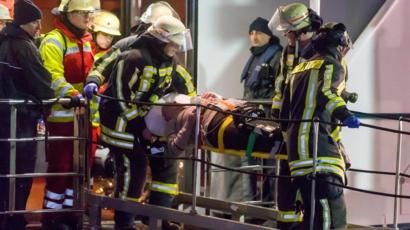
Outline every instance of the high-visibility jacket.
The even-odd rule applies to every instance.
[[[352,115],[346,107],[346,103],[342,98],[337,90],[344,80],[344,69],[337,57],[338,53],[335,49],[333,52],[329,52],[321,55],[317,54],[307,61],[301,63],[294,68],[289,76],[287,87],[285,87],[283,102],[280,114],[280,118],[285,119],[312,119],[317,117],[322,121],[335,123],[336,119],[343,120]],[[313,171],[313,123],[309,122],[284,122],[281,127],[287,134],[286,139],[289,165],[293,176],[301,176],[309,174]],[[319,128],[318,145],[317,172],[331,173],[339,176],[344,181],[345,163],[337,143],[331,136],[332,128],[329,124],[320,123]]]
[[[94,60],[93,56],[94,56],[91,43],[92,39],[92,35],[86,31],[80,40],[66,27],[60,19],[57,19],[55,23],[55,29],[47,34],[40,45],[40,53],[44,63],[45,68],[52,74],[52,89],[55,89],[55,97],[74,96],[79,94],[82,92],[84,83],[87,75],[92,66]],[[72,121],[74,116],[73,109],[65,109],[60,105],[54,105],[48,120],[54,122],[68,122]]]

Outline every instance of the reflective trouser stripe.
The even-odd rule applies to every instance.
[[[45,197],[53,200],[60,200],[64,199],[64,194],[60,194],[52,192],[48,190],[46,190]]]
[[[178,195],[179,191],[178,184],[171,184],[164,183],[157,181],[152,181],[150,186],[150,190],[168,194],[173,195]]]
[[[74,194],[74,190],[72,189],[66,189],[65,191],[65,195],[69,196],[73,196]]]
[[[329,208],[328,200],[326,199],[321,199],[320,202],[322,206],[322,212],[323,224],[323,230],[325,230],[330,229],[331,219],[330,206]]]
[[[68,206],[73,207],[73,199],[65,199],[63,203],[64,206]]]
[[[279,211],[277,218],[277,221],[286,222],[301,222],[303,218],[303,215],[301,213],[297,213],[294,211]]]
[[[53,209],[62,209],[62,204],[57,203],[52,201],[46,200],[44,201],[44,205],[46,208]]]

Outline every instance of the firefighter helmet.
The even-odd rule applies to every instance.
[[[174,10],[170,4],[164,1],[158,1],[158,2],[150,4],[141,16],[139,19],[145,23],[150,24],[154,23],[159,17],[167,15],[172,16],[178,19],[180,19],[178,13]]]
[[[119,36],[121,35],[120,28],[120,22],[117,16],[114,14],[110,12],[106,11],[100,11],[95,14],[93,21],[93,31],[96,32],[101,32],[114,36]]]
[[[148,30],[151,34],[160,40],[167,43],[172,42],[179,46],[180,51],[186,51],[192,49],[192,41],[189,29],[186,29],[185,25],[178,19],[171,16],[166,15],[161,17],[156,20],[152,26]]]
[[[311,25],[311,23],[309,15],[309,11],[308,7],[301,3],[292,3],[285,6],[280,6],[276,11],[270,20],[269,26],[272,31],[276,30],[281,31],[297,31],[307,27]]]
[[[93,11],[98,10],[101,8],[100,5],[100,0],[61,0],[61,2],[58,8],[59,11],[62,12],[83,11]]]
[[[0,4],[0,20],[12,20],[11,16],[10,18],[10,13],[8,8],[2,4]]]

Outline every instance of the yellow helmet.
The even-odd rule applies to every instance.
[[[101,32],[114,36],[119,36],[121,35],[120,28],[120,22],[117,16],[111,12],[105,11],[104,12],[103,10],[96,13],[93,20],[93,31],[96,32]]]
[[[170,4],[164,1],[159,1],[149,5],[142,15],[141,14],[140,20],[147,24],[152,23],[153,23],[159,18],[166,15],[176,17],[174,18],[180,19],[178,13],[174,10]]]
[[[62,12],[83,11],[95,11],[100,9],[100,0],[61,0],[61,2],[58,8],[59,11]]]
[[[2,4],[0,4],[0,20],[12,20],[11,16],[10,18],[10,13],[8,8]]]

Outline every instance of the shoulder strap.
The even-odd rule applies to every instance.
[[[65,56],[67,49],[67,42],[66,37],[63,33],[63,32],[58,29],[57,30],[58,32],[63,39],[64,44],[63,45],[63,56]]]

